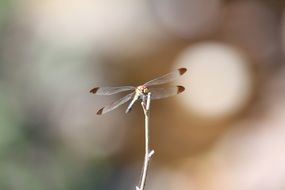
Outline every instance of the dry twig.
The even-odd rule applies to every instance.
[[[145,97],[141,103],[144,112],[145,118],[145,151],[144,164],[143,166],[141,178],[139,187],[137,186],[136,185],[136,190],[142,190],[144,189],[147,175],[148,165],[149,167],[149,162],[151,158],[154,153],[154,150],[149,151],[149,120],[150,100],[151,94],[150,91],[147,95],[146,100]]]

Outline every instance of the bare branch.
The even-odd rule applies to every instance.
[[[136,185],[136,190],[144,190],[147,175],[148,165],[149,167],[149,162],[151,158],[154,153],[154,150],[149,151],[149,119],[150,101],[151,94],[150,91],[147,95],[146,103],[145,101],[140,102],[144,111],[145,119],[145,152],[144,163],[142,171],[142,174],[139,187],[137,186]]]

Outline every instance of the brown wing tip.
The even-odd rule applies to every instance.
[[[185,87],[181,86],[177,86],[177,92],[178,94],[183,92],[185,89]]]
[[[188,70],[185,68],[182,68],[178,69],[178,70],[180,74],[181,75],[182,75]]]
[[[100,108],[102,109],[98,110],[97,115],[102,115],[103,109],[105,108]]]
[[[91,88],[90,93],[94,93],[95,94],[99,88],[100,87],[97,87],[92,89]]]

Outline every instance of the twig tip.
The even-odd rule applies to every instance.
[[[150,150],[148,157],[151,158],[154,153],[155,153],[153,149],[151,152]]]

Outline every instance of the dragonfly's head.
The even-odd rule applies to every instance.
[[[146,86],[142,85],[140,86],[138,86],[137,89],[138,92],[144,95],[147,95],[150,91],[149,90]]]

